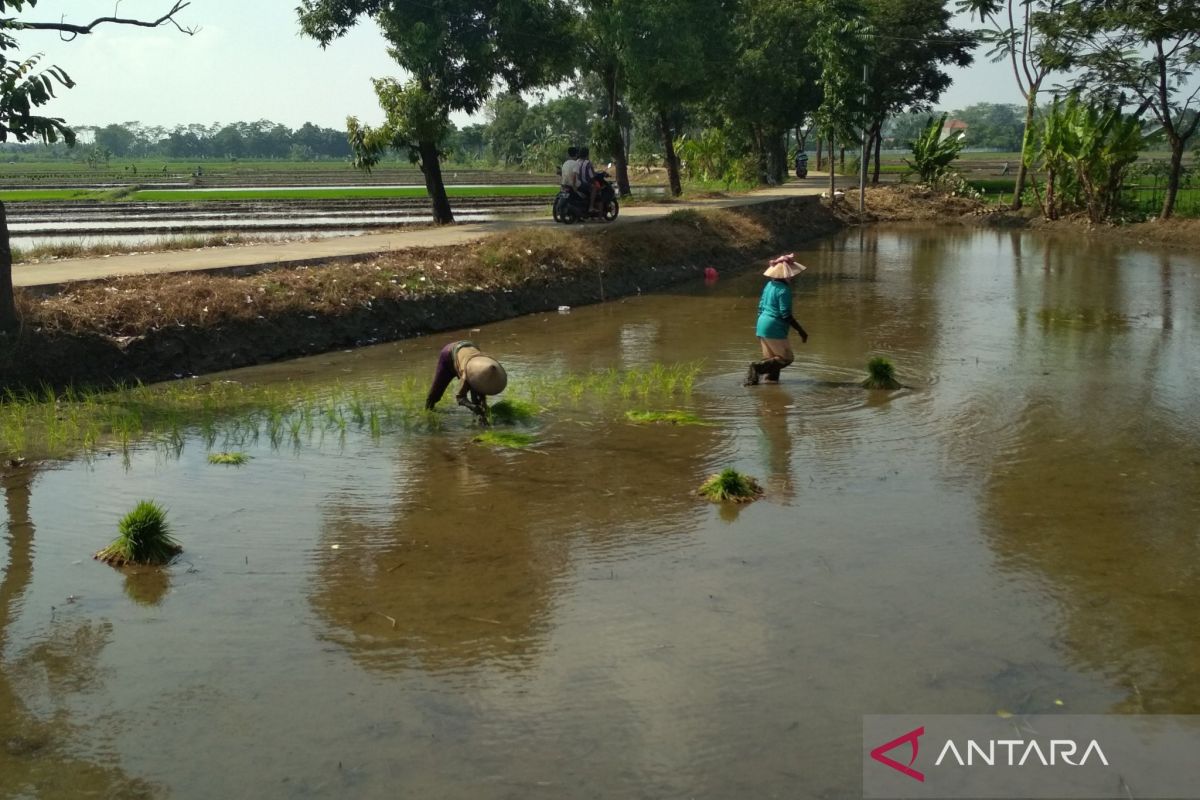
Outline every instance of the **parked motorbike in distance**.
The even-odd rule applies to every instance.
[[[562,188],[556,197],[552,208],[554,221],[568,225],[583,220],[596,220],[611,222],[617,219],[619,212],[619,205],[613,185],[609,182],[607,172],[598,172],[595,177],[600,186],[597,196],[596,204],[598,210],[594,213],[589,213],[589,197],[580,191]]]

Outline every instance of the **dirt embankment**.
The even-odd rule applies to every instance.
[[[1107,238],[1127,244],[1200,248],[1200,219],[1177,219],[1131,223],[1094,224],[1082,213],[1058,220],[1045,220],[1034,207],[1015,212],[1003,206],[933,191],[917,184],[869,187],[866,200],[867,213],[862,217],[857,214],[858,190],[847,194],[837,214],[846,223],[893,221],[935,222],[1010,228],[1026,228],[1058,234],[1081,234],[1093,237]]]
[[[843,223],[812,197],[717,211],[680,210],[661,220],[602,229],[527,228],[493,236],[472,245],[400,252],[357,263],[269,270],[246,276],[179,274],[124,278],[85,284],[45,297],[19,291],[20,332],[0,337],[0,388],[107,384],[137,380],[148,382],[233,368],[479,324],[569,305],[581,305],[657,289],[698,278],[705,267],[740,268],[761,256],[837,230]]]

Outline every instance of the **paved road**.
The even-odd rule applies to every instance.
[[[14,265],[13,284],[24,287],[51,286],[118,276],[191,271],[201,271],[293,265],[374,255],[378,253],[421,247],[435,247],[467,243],[499,231],[521,226],[556,224],[548,218],[509,218],[491,222],[318,239],[309,241],[269,243],[191,250],[64,260],[45,263]],[[732,198],[634,206],[623,209],[616,224],[659,218],[681,208],[717,208],[747,205],[798,196],[817,195],[827,188],[828,177],[813,176],[803,181],[793,181],[780,187],[760,190]],[[838,183],[848,188],[853,179],[843,178]]]

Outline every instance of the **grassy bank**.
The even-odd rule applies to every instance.
[[[494,235],[472,245],[403,251],[359,262],[271,270],[244,276],[185,273],[132,277],[82,284],[50,297],[19,290],[20,332],[0,339],[0,381],[4,386],[105,385],[114,381],[151,380],[198,374],[488,322],[569,305],[581,305],[698,279],[705,267],[744,268],[753,258],[835,230],[840,223],[811,197],[709,212],[678,210],[664,219],[603,229],[525,228]]]

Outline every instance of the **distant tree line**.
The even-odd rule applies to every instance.
[[[240,159],[284,159],[302,161],[349,158],[351,151],[345,131],[320,127],[308,122],[296,129],[266,120],[240,122],[222,125],[189,124],[167,128],[131,122],[101,126],[75,125],[74,129],[83,141],[91,137],[91,145],[71,148],[61,143],[51,147],[10,144],[0,146],[9,159],[16,155],[39,160],[55,158],[104,160],[146,158],[235,160]]]

